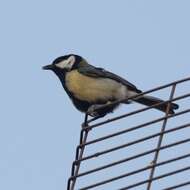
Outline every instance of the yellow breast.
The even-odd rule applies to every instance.
[[[75,95],[78,99],[91,102],[95,102],[98,100],[104,101],[107,102],[108,100],[112,100],[115,99],[118,93],[119,89],[121,89],[121,84],[111,79],[101,78],[96,78],[90,77],[80,74],[77,70],[73,70],[73,71],[67,73],[66,75],[65,82],[68,89],[70,91]]]

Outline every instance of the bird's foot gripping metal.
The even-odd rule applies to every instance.
[[[100,104],[95,104],[89,107],[87,113],[86,111],[85,121],[82,125],[82,128],[85,129],[88,127],[88,124],[96,120],[105,116],[105,113],[103,112],[101,112],[101,108],[104,107],[106,107],[104,106],[108,104],[102,104],[104,105]],[[88,121],[87,117],[88,119],[88,116],[94,117],[90,119]]]

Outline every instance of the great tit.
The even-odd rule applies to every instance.
[[[119,76],[102,68],[91,66],[85,59],[78,55],[70,54],[68,55],[62,56],[55,59],[52,64],[43,67],[44,70],[50,70],[54,72],[60,80],[64,89],[72,101],[75,107],[82,112],[87,113],[93,117],[102,117],[116,109],[120,103],[116,104],[110,104],[113,102],[129,98],[143,92],[136,87],[136,86]],[[134,101],[147,106],[151,106],[165,101],[151,96],[144,95],[134,99]],[[170,106],[169,114],[173,114],[175,109],[178,109],[178,105],[172,102]],[[155,108],[163,112],[166,112],[167,107],[166,103],[156,107]],[[130,101],[123,101],[124,104],[130,103]]]

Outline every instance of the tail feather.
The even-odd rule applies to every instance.
[[[148,106],[152,106],[156,104],[164,102],[163,100],[150,96],[143,96],[139,98],[134,100],[135,101],[144,105]],[[172,103],[171,103],[170,107],[169,114],[174,114],[175,112],[173,111],[179,108],[178,104]],[[163,112],[166,112],[167,108],[167,103],[165,104],[163,104],[155,107],[155,109],[157,109]]]

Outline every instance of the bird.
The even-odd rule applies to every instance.
[[[69,54],[56,58],[51,64],[41,67],[45,70],[50,70],[54,72],[61,82],[64,89],[74,105],[78,110],[91,116],[92,117],[103,117],[109,113],[113,112],[121,104],[128,104],[132,102],[136,102],[142,104],[146,106],[152,106],[156,104],[161,104],[154,107],[154,108],[163,112],[166,112],[167,108],[167,104],[164,104],[164,100],[152,96],[144,95],[135,98],[131,100],[125,100],[133,96],[137,96],[143,92],[136,87],[136,86],[120,76],[99,67],[96,67],[88,63],[87,60],[80,56],[75,54]],[[175,114],[174,110],[178,109],[178,105],[172,102],[168,111],[169,114]]]

